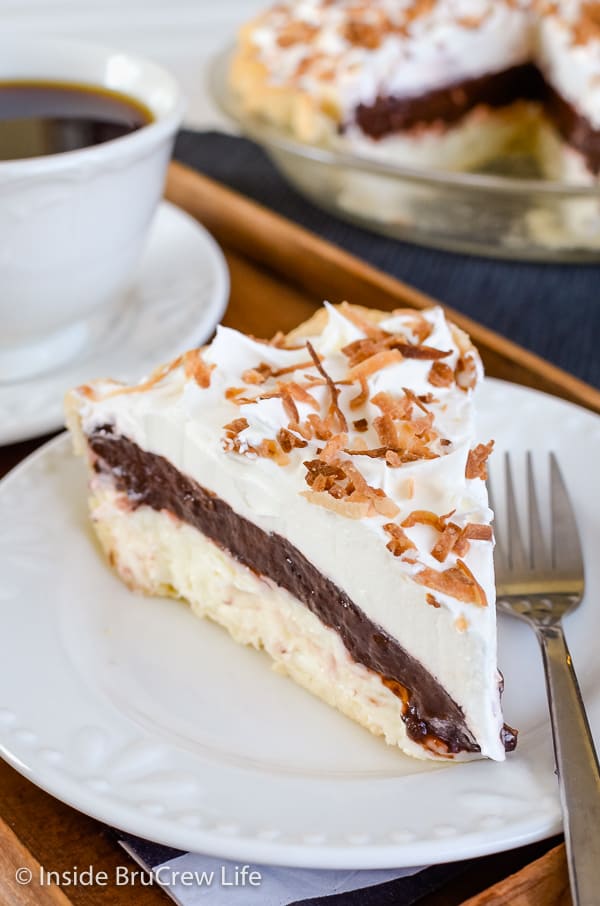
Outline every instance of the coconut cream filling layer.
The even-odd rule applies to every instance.
[[[304,462],[316,454],[316,443],[290,452],[287,466],[252,454],[251,449],[289,423],[280,398],[269,398],[237,407],[225,394],[229,388],[243,385],[241,374],[262,362],[281,369],[300,364],[297,376],[309,373],[306,345],[297,339],[298,349],[284,349],[260,343],[224,327],[204,354],[205,363],[215,365],[208,389],[185,377],[182,367],[174,370],[149,390],[90,399],[82,394],[80,404],[83,431],[88,434],[107,423],[142,449],[165,457],[180,471],[220,497],[238,513],[265,531],[284,536],[322,573],[346,593],[370,619],[399,641],[444,687],[463,710],[468,725],[485,755],[502,760],[504,751],[500,737],[502,723],[498,689],[492,543],[473,541],[463,560],[486,594],[487,606],[466,603],[436,590],[437,608],[426,601],[430,590],[413,579],[422,567],[441,568],[430,552],[436,540],[435,529],[425,524],[405,529],[418,553],[418,565],[393,556],[387,548],[386,515],[353,520],[307,500]],[[427,377],[432,361],[404,359],[368,377],[370,399],[380,391],[398,393],[404,386],[421,395],[435,391],[434,424],[446,444],[436,459],[422,460],[391,470],[383,461],[360,455],[357,465],[370,486],[381,489],[400,510],[400,517],[418,509],[443,514],[455,510],[452,521],[490,523],[485,484],[480,478],[466,479],[465,468],[469,451],[475,444],[472,391],[430,386]],[[329,307],[327,327],[310,341],[333,380],[341,379],[348,369],[342,347],[366,335],[337,309]],[[432,329],[426,344],[451,353],[443,361],[453,368],[462,354],[440,308],[424,313]],[[411,339],[413,316],[399,315],[380,324],[383,329]],[[249,424],[239,435],[240,449],[228,449],[224,426],[240,416]],[[370,425],[377,409],[369,402],[351,414],[354,421],[367,417]],[[346,412],[357,387],[340,387],[340,404]],[[329,389],[320,385],[311,391],[325,408]],[[360,436],[369,447],[378,445],[371,427]],[[111,394],[115,384],[96,385],[101,394]],[[348,442],[351,447],[360,435],[350,428]],[[451,553],[443,567],[448,569],[458,559]]]

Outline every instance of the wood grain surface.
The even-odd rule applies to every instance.
[[[46,884],[41,865],[23,845],[8,825],[0,817],[0,877],[2,881],[0,888],[0,906],[69,906],[70,902],[62,890],[53,883]]]
[[[489,888],[482,893],[465,901],[462,906],[517,906],[571,906],[572,902],[568,883],[565,845],[561,844],[530,864],[525,868]]]
[[[180,165],[172,165],[167,188],[169,198],[205,223],[224,247],[231,275],[231,298],[224,320],[229,325],[259,336],[270,336],[279,329],[287,330],[310,315],[325,296],[336,302],[345,299],[390,310],[405,305],[422,308],[433,301],[268,211]],[[100,902],[110,906],[156,906],[170,902],[160,887],[75,887],[34,891],[37,898],[24,900],[32,890],[14,890],[15,860],[33,869],[42,864],[47,870],[61,871],[90,866],[114,876],[118,864],[136,868],[118,845],[114,831],[51,797],[0,760],[0,906],[38,906],[91,906]],[[548,841],[530,847],[478,860],[456,881],[422,901],[422,906],[566,906],[569,902],[563,849]],[[456,314],[454,319],[469,330],[482,351],[488,373],[542,389],[600,411],[600,393],[483,327]],[[44,438],[0,449],[0,477],[42,442]]]

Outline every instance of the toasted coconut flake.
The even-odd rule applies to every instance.
[[[463,561],[459,559],[456,565],[440,572],[431,568],[425,567],[414,576],[414,580],[420,584],[466,603],[471,603],[481,606],[487,606],[485,593]]]
[[[361,519],[368,516],[370,507],[369,501],[350,501],[346,499],[339,500],[332,497],[329,493],[319,492],[313,490],[301,491],[301,494],[311,503],[321,506],[347,518],[356,519]]]
[[[223,447],[226,451],[239,453],[254,452],[249,446],[245,446],[242,450],[242,443],[239,437],[240,433],[250,426],[246,418],[238,418],[223,426],[225,434],[223,442]]]
[[[395,557],[399,557],[411,549],[416,549],[416,546],[400,526],[394,523],[386,523],[383,527],[386,532],[391,536],[389,541],[386,546]]]
[[[406,322],[406,326],[410,329],[417,339],[417,343],[423,343],[430,335],[434,327],[422,314],[411,309],[397,309],[392,312],[392,316],[402,316]]]
[[[468,539],[464,538],[462,533],[456,541],[453,547],[453,552],[459,557],[464,558],[468,552],[470,548],[470,544]]]
[[[487,524],[468,523],[462,530],[460,536],[454,545],[453,550],[456,555],[460,557],[464,557],[468,551],[470,546],[470,541],[485,541],[489,542],[493,540],[493,534],[492,527]]]
[[[374,448],[363,448],[353,449],[345,448],[344,452],[351,456],[366,456],[372,458],[385,458],[390,448],[384,446]]]
[[[317,411],[319,411],[319,404],[313,395],[309,393],[306,388],[295,382],[289,382],[285,385],[290,395],[295,401],[307,404]]]
[[[266,382],[268,375],[263,373],[258,369],[249,369],[245,370],[242,374],[242,378],[245,383],[253,385],[258,385]]]
[[[289,421],[295,423],[299,422],[299,415],[297,407],[292,394],[290,393],[286,384],[278,384],[278,392],[281,397],[284,408]]]
[[[385,454],[386,465],[391,468],[397,468],[403,465],[403,461],[401,455],[397,451],[388,449]]]
[[[311,24],[303,21],[291,19],[280,29],[277,39],[278,46],[287,47],[297,44],[306,44],[312,41],[318,32],[317,26]]]
[[[308,439],[315,438],[319,440],[326,441],[332,437],[334,430],[327,419],[324,420],[315,414],[310,413],[305,421]]]
[[[303,384],[301,385],[305,390],[309,390],[313,387],[318,386],[326,386],[327,382],[322,378],[320,376],[318,377],[305,373],[303,376],[305,380]]]
[[[406,397],[427,415],[431,414],[427,408],[422,398],[418,396],[409,388],[404,387],[403,391]]]
[[[407,358],[427,360],[437,360],[451,355],[451,351],[445,351],[432,347],[406,342],[393,335],[385,334],[377,339],[369,337],[362,339],[356,340],[342,348],[341,352],[349,358],[349,367],[354,368],[359,364],[384,351],[394,349],[401,353],[403,357]]]
[[[479,478],[483,480],[487,480],[487,471],[486,462],[492,451],[494,446],[494,441],[490,440],[487,444],[479,444],[474,449],[470,450],[468,455],[465,474],[467,479],[474,479]]]
[[[402,522],[403,527],[408,528],[418,524],[424,524],[432,526],[440,532],[444,532],[448,519],[454,514],[455,510],[443,515],[437,515],[431,511],[423,510],[414,510]]]
[[[351,503],[366,503],[364,510],[364,515],[371,516],[378,514],[393,518],[399,511],[397,506],[385,494],[383,490],[371,487],[356,467],[349,461],[338,458],[328,462],[318,459],[304,462],[307,472],[305,479],[312,490],[319,493],[326,492],[336,500],[345,500]]]
[[[303,362],[291,365],[274,370],[271,373],[271,377],[278,378],[282,376],[293,372],[311,367],[312,363],[311,361],[303,361]]]
[[[362,418],[353,421],[353,426],[356,431],[360,433],[365,433],[368,429],[368,422],[366,418]]]
[[[455,370],[455,379],[458,386],[465,391],[473,388],[477,385],[478,374],[476,361],[474,352],[469,350],[459,358]]]
[[[346,474],[339,460],[334,463],[327,463],[320,459],[314,459],[303,463],[306,468],[308,473],[306,477],[306,481],[310,486],[312,477],[318,475],[323,475],[330,476],[336,479],[343,479]]]
[[[366,456],[372,458],[382,458],[386,460],[387,465],[394,468],[409,462],[416,462],[420,457],[403,449],[384,446],[373,448],[369,448],[365,446],[358,446],[354,448],[345,448],[344,451],[347,455],[354,456]],[[363,439],[356,440],[356,445]]]
[[[461,534],[461,530],[455,523],[448,523],[443,530],[431,551],[431,555],[440,562],[444,562],[449,554],[453,549]]]
[[[482,523],[469,523],[464,526],[462,533],[463,537],[469,540],[493,541],[493,531],[491,525]]]
[[[380,339],[384,337],[390,336],[390,334],[362,317],[354,308],[345,301],[340,304],[340,309],[345,318],[352,323],[368,337],[372,339]]]
[[[361,407],[368,401],[369,395],[367,382],[365,377],[361,377],[359,380],[361,389],[357,395],[351,399],[349,404],[351,409],[356,409]]]
[[[439,609],[441,606],[440,602],[430,593],[426,593],[426,602],[430,605],[437,609]]]
[[[392,337],[385,337],[378,339],[373,339],[368,337],[353,341],[342,348],[341,351],[349,360],[348,364],[350,369],[386,348],[385,343]]]
[[[225,390],[224,395],[226,399],[238,405],[240,404],[238,399],[243,392],[244,394],[246,388],[230,387]]]
[[[393,420],[391,416],[386,413],[374,419],[373,424],[378,436],[381,445],[387,448],[397,449],[400,445],[398,434]]]
[[[285,428],[281,428],[278,433],[277,440],[283,452],[288,453],[295,448],[303,448],[307,446],[307,441],[299,437],[291,431]]]
[[[142,392],[152,389],[155,385],[159,383],[170,373],[181,365],[184,357],[180,356],[172,361],[156,368],[144,382],[132,386],[124,385],[120,386],[106,394],[104,398],[111,398],[115,396]]]
[[[187,379],[193,378],[199,386],[205,389],[210,386],[211,377],[211,373],[215,366],[214,364],[208,364],[203,360],[200,349],[194,349],[184,353],[183,360],[184,374]]]
[[[404,358],[408,358],[422,360],[438,360],[446,357],[451,354],[452,350],[443,351],[437,348],[424,345],[407,343],[397,341],[393,344],[393,348],[401,352]]]
[[[330,463],[337,459],[339,453],[345,446],[348,439],[346,434],[341,433],[329,439],[319,454],[319,459],[326,463]]]
[[[387,349],[373,355],[356,365],[348,371],[348,380],[355,381],[367,377],[385,368],[398,363],[402,361],[402,355],[397,349]]]
[[[390,518],[395,518],[400,511],[399,507],[380,489],[375,489],[369,488],[370,492],[372,493],[371,502],[374,509],[378,514]]]
[[[375,490],[370,487],[362,474],[351,461],[339,461],[341,466],[353,490],[369,498],[369,492]]]
[[[94,400],[98,399],[98,395],[95,389],[89,385],[85,384],[81,385],[77,388],[77,393],[89,399]]]
[[[339,423],[340,431],[347,432],[347,422],[344,414],[339,405],[339,389],[325,370],[320,360],[311,343],[307,340],[306,345],[312,359],[319,373],[325,380],[329,388],[331,396],[330,413],[336,416]]]
[[[394,419],[404,420],[410,418],[412,413],[412,404],[410,400],[406,395],[401,398],[394,398],[391,394],[382,391],[376,394],[371,401],[376,407],[380,409],[383,415],[387,415]]]
[[[277,378],[311,366],[313,362],[305,361],[277,369],[275,369],[267,363],[262,362],[254,368],[243,371],[242,378],[246,383],[255,384],[260,384],[271,378]]]
[[[289,464],[289,458],[279,445],[275,439],[263,439],[257,448],[251,451],[256,452],[258,456],[273,460],[278,466],[285,466]]]
[[[457,568],[463,575],[466,581],[472,583],[475,588],[475,595],[476,599],[475,602],[481,606],[487,606],[487,599],[484,591],[475,578],[473,574],[465,562],[459,558],[456,563]]]
[[[248,420],[244,417],[240,417],[225,425],[224,429],[228,435],[232,436],[232,437],[237,435],[243,430],[247,429],[249,426]]]
[[[433,413],[429,412],[427,414],[418,418],[412,420],[410,427],[413,432],[417,437],[421,437],[432,429],[434,418]]]
[[[428,380],[433,386],[440,387],[450,387],[454,382],[454,372],[448,364],[441,362],[434,362],[428,374]]]

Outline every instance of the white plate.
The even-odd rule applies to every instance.
[[[64,424],[62,401],[66,390],[91,379],[108,375],[127,381],[139,379],[159,363],[173,358],[181,352],[209,338],[222,315],[229,297],[229,274],[223,254],[209,233],[194,219],[169,203],[161,202],[153,221],[143,255],[125,298],[109,322],[103,326],[92,348],[83,355],[59,368],[33,379],[0,385],[0,445],[23,440],[57,430]]]
[[[0,754],[33,782],[86,813],[125,830],[173,846],[245,861],[329,868],[374,868],[416,865],[475,856],[531,842],[560,830],[560,818],[541,665],[534,638],[524,626],[503,618],[500,625],[500,663],[506,678],[505,719],[521,729],[518,749],[503,764],[481,761],[460,765],[433,766],[405,757],[271,670],[264,655],[238,646],[220,628],[194,618],[183,604],[128,593],[102,560],[87,523],[82,465],[71,456],[67,439],[60,437],[35,453],[0,484]],[[481,395],[481,436],[517,453],[530,447],[541,464],[549,446],[557,452],[578,510],[587,570],[587,602],[567,620],[567,630],[593,727],[600,729],[599,589],[600,418],[542,393],[490,380]]]

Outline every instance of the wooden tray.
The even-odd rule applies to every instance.
[[[330,244],[222,186],[178,164],[171,165],[166,197],[203,222],[213,233],[225,251],[232,279],[231,299],[224,320],[229,325],[260,336],[269,336],[279,329],[286,330],[305,319],[324,297],[335,303],[343,299],[388,310],[401,306],[426,307],[434,300],[367,265]],[[108,828],[51,798],[0,760],[0,906],[26,906],[45,903],[97,904],[100,890],[82,887],[41,891],[37,886],[20,887],[13,882],[15,867],[28,864],[35,871],[37,864],[59,871],[92,865],[114,877],[115,866],[129,862]],[[476,861],[460,878],[420,902],[418,906],[567,906],[570,902],[563,847],[555,840]],[[450,311],[450,316],[470,333],[482,353],[488,374],[550,392],[600,413],[600,392],[460,314]],[[101,900],[109,906],[133,903],[142,906],[170,902],[158,887],[103,887]],[[39,440],[0,449],[0,476],[43,441]]]

